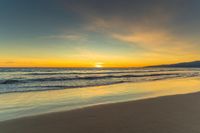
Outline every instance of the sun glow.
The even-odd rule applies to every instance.
[[[104,63],[98,62],[100,63],[96,63],[95,66],[97,68],[102,68],[103,67],[102,64]]]

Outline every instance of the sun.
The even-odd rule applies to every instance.
[[[99,62],[95,64],[95,67],[98,68],[102,68],[104,66],[102,64],[104,63]]]
[[[98,68],[102,68],[102,65],[98,64],[96,64],[95,67]]]

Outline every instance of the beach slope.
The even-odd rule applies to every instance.
[[[64,112],[53,113],[49,114],[41,115],[2,122],[0,124],[0,132],[3,133],[135,133],[196,133],[200,133],[200,93],[194,93],[192,94],[179,95],[173,96],[169,96],[129,102],[111,104],[95,106]]]

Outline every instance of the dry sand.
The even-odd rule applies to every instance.
[[[144,100],[112,104],[95,106],[71,111],[61,112],[35,116],[2,122],[0,124],[0,133],[200,133],[200,93],[195,93],[193,94],[179,95],[173,96],[169,96]]]

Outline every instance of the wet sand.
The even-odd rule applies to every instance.
[[[162,97],[136,101],[103,105],[94,106],[70,111],[53,113],[49,114],[35,116],[29,117],[6,121],[0,123],[0,133],[200,133],[200,93],[194,93],[192,94],[188,94]]]

